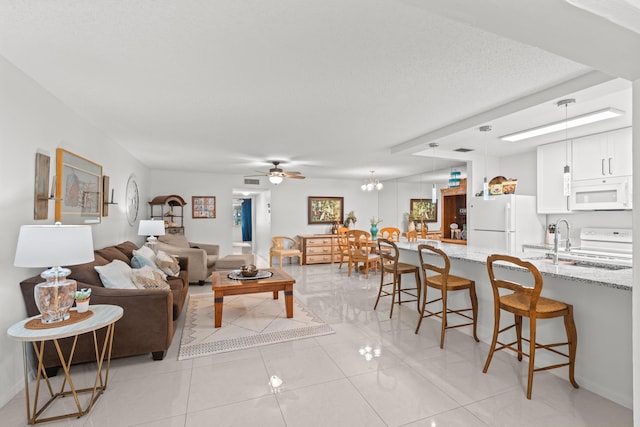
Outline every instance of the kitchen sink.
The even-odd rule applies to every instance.
[[[558,265],[573,265],[583,267],[588,267],[605,269],[610,270],[619,270],[631,268],[631,265],[622,265],[610,263],[603,262],[596,259],[586,259],[566,258],[560,255],[558,261]],[[553,264],[553,259],[546,257],[541,257],[537,258],[532,258],[529,260],[538,261],[550,264]]]

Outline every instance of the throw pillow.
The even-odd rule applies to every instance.
[[[153,260],[155,256],[155,254],[152,249],[145,245],[144,245],[134,251],[133,252],[134,255],[137,254]]]
[[[180,267],[178,261],[163,251],[158,251],[158,253],[156,256],[155,261],[158,267],[165,273],[169,276],[177,277],[180,271]]]
[[[149,266],[145,266],[139,269],[133,269],[131,272],[131,276],[136,287],[140,289],[170,289],[170,286],[163,278],[161,273],[159,273]]]
[[[115,260],[108,264],[103,266],[94,266],[94,268],[98,273],[104,287],[107,288],[130,289],[137,289],[131,278],[131,266],[120,260]]]
[[[135,269],[143,268],[144,266],[148,266],[162,275],[164,280],[166,279],[166,275],[157,265],[155,261],[155,254],[151,257],[144,256],[137,250],[133,251],[133,256],[131,260],[131,267]]]

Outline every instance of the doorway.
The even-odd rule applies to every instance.
[[[253,198],[249,195],[246,196],[242,195],[240,196],[234,195],[233,202],[233,217],[232,246],[233,254],[247,254],[253,252],[254,219],[253,210]]]
[[[262,190],[237,188],[233,190],[232,197],[233,215],[232,248],[234,254],[253,253],[257,263],[260,260],[266,260],[268,266],[268,256],[271,245],[271,211],[270,206],[271,192],[268,190]],[[250,226],[244,218],[249,218],[251,222]],[[247,228],[250,229],[250,240],[248,240],[248,232]],[[243,236],[243,224],[246,228]],[[249,199],[250,203],[244,201]]]

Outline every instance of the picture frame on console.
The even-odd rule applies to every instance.
[[[95,224],[101,222],[103,198],[102,171],[102,166],[96,163],[59,147],[56,151],[56,188],[55,221],[66,225],[73,224]]]
[[[344,197],[324,197],[308,196],[308,224],[328,224],[343,223],[344,213]]]

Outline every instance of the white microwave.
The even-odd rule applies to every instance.
[[[623,176],[623,177],[583,180],[573,181],[571,193],[571,210],[628,210],[632,209],[632,176]]]

